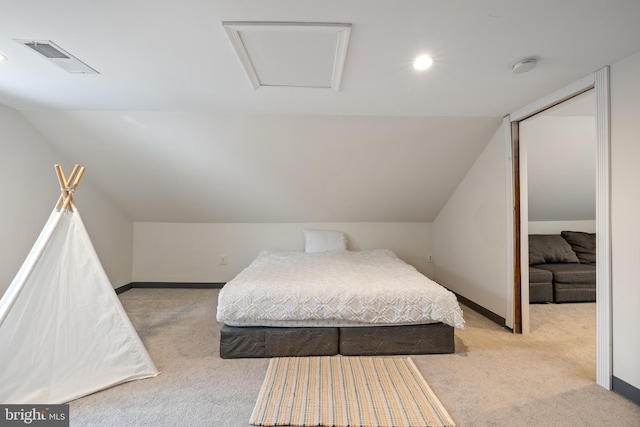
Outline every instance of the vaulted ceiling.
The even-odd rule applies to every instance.
[[[432,221],[496,130],[503,115],[639,50],[640,2],[585,0],[459,0],[455,1],[299,0],[184,1],[114,0],[108,2],[24,0],[0,0],[0,51],[8,60],[0,64],[0,103],[16,109],[69,160],[87,166],[87,177],[136,221],[241,222],[372,221]],[[315,22],[352,24],[339,91],[329,88],[271,87],[253,88],[223,27],[223,21]],[[14,39],[49,40],[95,69],[99,74],[69,74]],[[511,63],[528,56],[538,57],[538,67],[525,74],[512,74]],[[429,70],[418,74],[410,64],[420,52],[432,55],[435,62]],[[284,43],[278,57],[293,45]]]

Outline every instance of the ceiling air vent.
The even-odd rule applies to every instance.
[[[17,42],[40,54],[48,60],[70,73],[79,74],[98,74],[98,72],[49,40],[29,40],[13,39]]]

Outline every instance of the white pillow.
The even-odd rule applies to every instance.
[[[345,233],[340,231],[324,230],[304,230],[305,246],[305,252],[322,252],[346,250],[347,241],[347,237]]]

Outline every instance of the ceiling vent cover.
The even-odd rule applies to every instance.
[[[278,87],[330,88],[339,91],[351,27],[351,24],[335,23],[285,22],[262,22],[226,21],[222,24],[251,83],[254,88],[269,86]]]
[[[27,47],[36,52],[63,69],[70,73],[79,74],[99,74],[97,71],[67,52],[49,40],[31,40],[13,39],[17,42]]]

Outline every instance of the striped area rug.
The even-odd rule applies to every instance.
[[[296,357],[271,359],[264,382],[250,420],[250,424],[260,426],[392,427],[456,426],[410,358],[388,357],[359,357],[327,356],[323,357]]]

